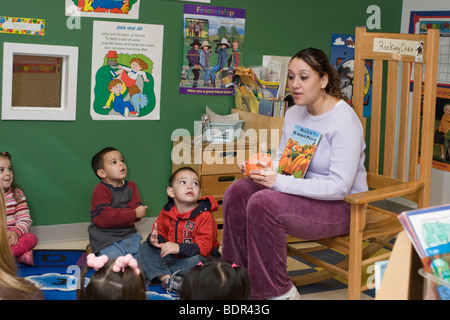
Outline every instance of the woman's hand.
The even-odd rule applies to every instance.
[[[275,171],[270,167],[263,163],[258,161],[257,164],[258,164],[264,167],[264,169],[260,170],[253,170],[249,172],[250,174],[250,178],[254,181],[269,188],[271,188],[275,183],[277,175],[277,172]]]
[[[244,162],[237,165],[239,170],[243,173],[245,173],[247,161]]]

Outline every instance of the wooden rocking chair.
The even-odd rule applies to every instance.
[[[437,67],[439,43],[439,30],[428,30],[427,34],[368,33],[364,28],[357,27],[355,37],[353,104],[368,137],[366,141],[368,145],[366,166],[368,173],[369,191],[346,196],[344,200],[351,204],[351,216],[350,231],[349,235],[316,240],[323,246],[334,249],[346,255],[346,259],[338,264],[333,265],[309,254],[315,249],[297,249],[294,244],[288,243],[287,250],[289,255],[296,255],[324,269],[311,274],[291,277],[293,282],[297,287],[318,282],[338,275],[348,280],[348,299],[361,299],[361,291],[367,290],[367,284],[361,285],[362,266],[368,266],[379,260],[387,260],[390,253],[373,256],[381,247],[393,249],[390,242],[402,229],[396,213],[374,206],[374,202],[392,198],[403,197],[416,203],[418,208],[429,207],[435,114]],[[363,117],[367,68],[368,60],[373,72],[372,83],[371,117]],[[398,47],[402,52],[387,52]],[[411,49],[419,49],[422,53],[414,54]],[[383,75],[384,67],[387,67],[387,75]],[[363,247],[363,241],[370,243]]]

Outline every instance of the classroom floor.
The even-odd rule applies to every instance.
[[[347,300],[347,288],[336,280],[331,280],[333,281],[323,283],[318,285],[313,285],[298,288],[301,295],[301,300]],[[52,243],[38,244],[35,249],[61,249],[84,250],[89,240],[83,240],[81,241],[64,242]],[[311,268],[310,267],[288,256],[288,271],[296,271],[301,272]],[[362,293],[361,299],[366,300],[373,300],[371,296]],[[306,242],[298,245],[302,246],[312,246],[316,243]]]
[[[347,289],[345,284],[335,279],[330,279],[317,284],[302,287],[298,287],[302,300],[347,300]],[[35,249],[62,249],[85,250],[89,240],[85,240],[68,242],[42,243],[37,245]],[[297,273],[303,274],[312,271],[312,267],[305,264],[291,257],[288,257],[288,272]],[[387,201],[376,202],[375,204],[388,210],[399,213],[413,209],[415,209],[408,206],[387,200]],[[367,291],[371,294],[361,293],[361,300],[373,300],[374,295],[371,291]],[[308,247],[318,245],[316,242],[302,242],[297,244],[299,247],[306,246]],[[328,255],[333,255],[333,253],[324,253]],[[148,234],[143,235],[144,239]]]

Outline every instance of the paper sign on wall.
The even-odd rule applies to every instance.
[[[374,38],[373,45],[373,51],[383,53],[392,53],[394,57],[399,59],[402,55],[414,56],[417,62],[422,61],[422,55],[424,43],[421,41],[414,41],[397,39],[383,38]]]
[[[0,16],[0,33],[18,34],[31,35],[37,35],[44,36],[45,26],[45,19],[44,19],[13,17]]]

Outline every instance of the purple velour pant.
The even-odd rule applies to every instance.
[[[350,205],[342,200],[332,201],[318,200],[284,193],[269,189],[245,178],[236,181],[226,190],[223,201],[223,215],[224,221],[222,251],[222,258],[233,262],[247,269],[252,287],[252,299],[265,299],[286,293],[292,285],[287,269],[286,234],[306,240],[314,240],[348,233],[350,222]]]

